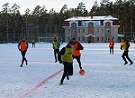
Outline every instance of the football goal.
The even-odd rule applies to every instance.
[[[54,37],[38,37],[38,42],[52,42]]]

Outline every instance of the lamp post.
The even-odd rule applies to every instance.
[[[130,36],[132,41],[133,37],[133,27],[132,14],[132,9],[133,3],[130,10],[131,10],[131,16],[130,20],[131,24],[131,29],[130,27],[131,31],[131,35]]]
[[[8,34],[9,36],[8,32],[9,34],[8,27],[9,29],[8,22],[8,14],[6,10],[6,33],[7,31],[6,35],[7,39],[7,44],[9,41],[9,37]]]
[[[28,27],[28,17],[30,10],[27,8],[25,12],[26,14],[26,29],[27,41],[29,37],[27,36],[29,36]]]
[[[26,33],[28,39],[28,17],[26,13]]]

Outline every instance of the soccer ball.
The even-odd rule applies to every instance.
[[[79,72],[80,75],[84,75],[85,74],[85,70],[84,69],[80,69]]]

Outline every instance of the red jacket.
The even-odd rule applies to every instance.
[[[83,50],[84,47],[77,41],[72,45],[73,49],[72,55],[75,56],[80,56],[81,55],[80,50]]]

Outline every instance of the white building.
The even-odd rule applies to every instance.
[[[65,29],[65,41],[69,41],[72,38],[76,38],[78,41],[85,42],[89,41],[94,42],[105,42],[110,40],[111,39],[115,39],[113,40],[118,41],[118,28],[120,27],[120,23],[118,19],[113,17],[109,15],[110,16],[96,16],[90,17],[92,16],[84,17],[73,17],[69,18],[64,21],[64,26],[63,26]]]

